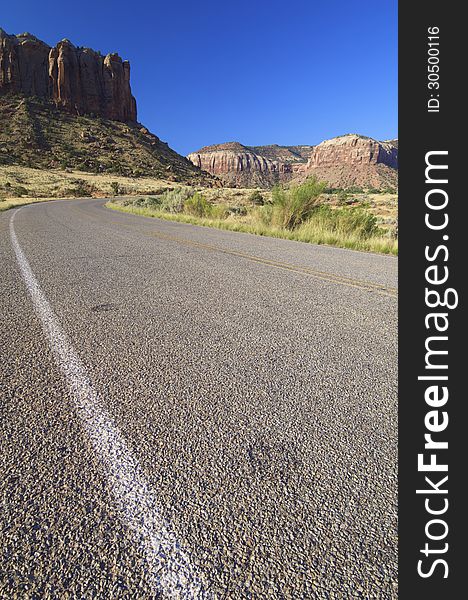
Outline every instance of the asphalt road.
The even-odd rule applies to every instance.
[[[298,599],[397,598],[397,547],[396,258],[172,223],[109,211],[99,199],[37,204],[0,214],[1,348],[0,488],[2,494],[0,576],[0,598],[135,598]]]

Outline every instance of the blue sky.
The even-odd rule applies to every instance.
[[[397,137],[397,0],[294,0],[241,0],[231,1],[191,0],[115,1],[86,0],[70,3],[24,0],[9,4],[0,16],[0,26],[10,33],[29,31],[51,45],[66,37],[77,45],[88,46],[105,53],[116,51],[131,62],[133,93],[137,99],[139,120],[181,154],[185,154],[206,145],[237,140],[249,146],[276,143],[283,145],[312,144],[343,133],[356,132],[380,139]]]

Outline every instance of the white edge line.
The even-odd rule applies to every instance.
[[[93,447],[106,469],[107,481],[123,521],[130,530],[144,552],[155,593],[162,593],[164,597],[178,599],[202,599],[211,597],[200,577],[194,572],[188,556],[182,548],[169,524],[162,515],[157,499],[150,489],[138,461],[133,455],[117,427],[103,407],[98,394],[90,382],[86,369],[45,296],[19,244],[14,227],[15,216],[20,209],[13,211],[10,221],[10,237],[21,274],[54,356],[55,360],[65,379],[82,425],[89,437]]]

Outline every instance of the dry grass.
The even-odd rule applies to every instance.
[[[141,197],[157,195],[176,189],[186,189],[192,192],[199,191],[214,208],[209,219],[183,213],[172,214],[153,208],[116,204],[121,200],[108,204],[113,208],[137,214],[231,230],[320,244],[325,244],[375,252],[397,254],[399,244],[392,237],[391,233],[395,226],[397,215],[397,196],[393,194],[351,194],[344,199],[336,194],[324,195],[323,203],[335,208],[342,206],[363,207],[376,216],[378,227],[389,230],[389,235],[382,235],[364,239],[342,232],[331,231],[320,222],[306,223],[291,231],[265,223],[259,218],[262,208],[253,206],[252,199],[253,189],[189,187],[177,185],[172,181],[147,177],[136,178],[113,174],[97,174],[78,171],[48,170],[19,166],[0,166],[0,211],[30,203],[60,198],[132,196]],[[271,203],[272,195],[270,191],[260,190],[265,204]],[[223,212],[229,214],[219,219]]]
[[[14,198],[8,200],[0,201],[0,212],[5,211],[12,208],[16,208],[21,206],[38,202],[43,202],[52,200],[56,200],[53,198],[39,198],[41,199],[33,198]]]
[[[97,174],[71,170],[38,169],[21,166],[0,166],[0,202],[22,197],[38,199],[43,198],[61,198],[82,196],[97,197],[127,196],[160,194],[164,191],[180,187],[194,190],[203,191],[209,202],[216,203],[221,200],[229,205],[242,205],[248,203],[253,190],[249,189],[211,188],[184,186],[165,179],[146,177],[133,178],[114,174]],[[80,184],[89,190],[89,194],[77,194]],[[266,199],[271,198],[271,192],[261,191]],[[116,193],[115,183],[119,187]]]
[[[133,214],[198,225],[233,231],[323,245],[328,245],[350,249],[394,255],[398,255],[398,241],[388,237],[382,236],[375,236],[363,239],[356,235],[330,231],[322,226],[306,222],[296,230],[290,230],[261,223],[252,212],[244,217],[232,215],[223,219],[200,217],[183,213],[176,214],[144,207],[125,205],[115,202],[108,202],[106,206],[112,209]]]
[[[42,198],[59,198],[83,196],[98,197],[110,197],[116,194],[115,183],[118,187],[117,194],[122,195],[145,194],[159,193],[163,190],[174,186],[173,182],[154,178],[133,178],[112,174],[96,174],[70,170],[66,171],[37,169],[20,166],[0,166],[0,201],[24,197],[37,199]],[[82,194],[80,188],[87,192]]]

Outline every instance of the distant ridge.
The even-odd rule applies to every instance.
[[[346,134],[323,142],[317,145],[287,146],[274,145],[258,146],[245,146],[238,142],[231,142],[204,147],[196,152],[189,154],[187,158],[200,168],[221,178],[230,185],[241,187],[252,187],[256,186],[269,187],[278,183],[299,180],[314,174],[320,179],[327,181],[331,187],[345,187],[358,186],[377,189],[396,188],[397,184],[398,154],[398,140],[381,141],[359,134]]]

